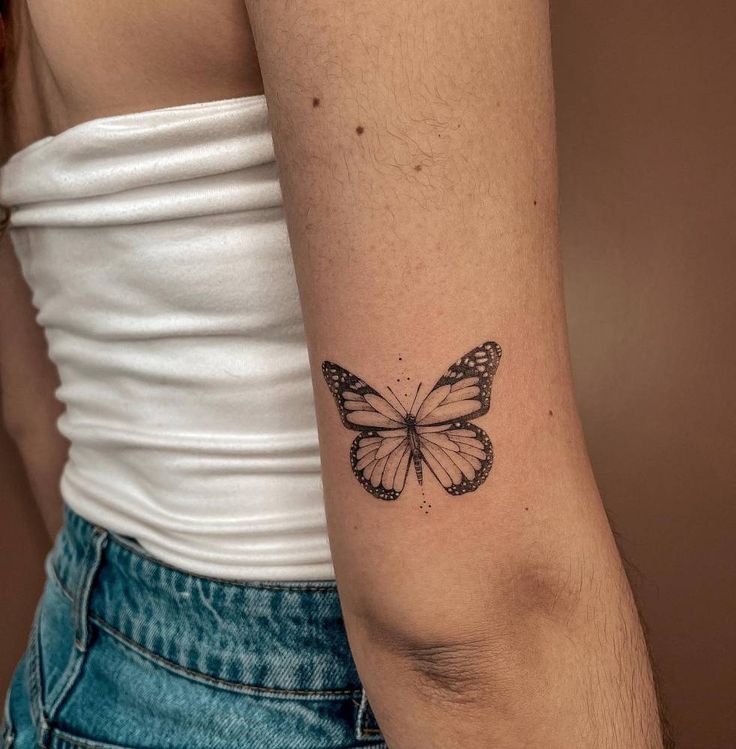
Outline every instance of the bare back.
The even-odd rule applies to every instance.
[[[13,23],[15,79],[12,94],[15,118],[12,150],[17,150],[42,137],[58,133],[81,122],[99,117],[195,102],[262,93],[263,89],[252,33],[242,0],[218,0],[212,4],[185,0],[175,3],[153,0],[130,3],[97,3],[92,0],[70,0],[62,4],[51,0],[24,0],[13,5]]]

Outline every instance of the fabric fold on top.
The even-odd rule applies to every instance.
[[[37,141],[13,156],[2,169],[1,204],[14,207],[13,226],[97,225],[151,221],[196,214],[207,215],[282,205],[265,97],[259,96],[180,106],[83,122],[57,135]],[[243,170],[248,170],[248,180],[241,179]]]
[[[12,207],[10,234],[62,382],[56,395],[66,408],[57,425],[72,444],[61,482],[62,495],[71,508],[89,521],[136,540],[153,556],[187,572],[227,579],[262,580],[310,580],[334,578],[325,523],[316,426],[308,356],[265,98],[257,95],[94,119],[34,143],[16,154],[0,170],[0,203]]]

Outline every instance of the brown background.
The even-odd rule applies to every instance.
[[[558,110],[561,193],[561,231],[577,392],[596,472],[649,629],[651,646],[678,746],[682,749],[730,749],[735,746],[736,642],[736,566],[732,550],[736,518],[736,229],[736,3],[683,0],[553,0],[553,33]],[[0,579],[3,613],[0,617],[0,689],[4,690],[12,665],[21,651],[41,582],[44,533],[19,472],[3,464],[0,468]]]
[[[731,749],[736,746],[734,699],[736,692],[736,557],[733,551],[736,526],[736,118],[736,6],[735,2],[553,0],[553,36],[558,107],[562,242],[577,393],[598,481],[623,552],[640,572],[632,574],[679,747],[686,749]]]

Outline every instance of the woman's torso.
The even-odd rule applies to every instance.
[[[66,407],[58,426],[72,444],[61,484],[66,502],[91,521],[137,539],[153,555],[193,573],[240,579],[316,579],[333,577],[325,526],[308,361],[274,157],[252,36],[241,3],[191,4],[151,3],[114,8],[86,2],[64,3],[32,2],[17,40],[15,104],[19,150],[0,175],[0,201],[15,204],[13,240],[60,375],[59,398]]]

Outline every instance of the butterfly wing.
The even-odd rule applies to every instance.
[[[417,427],[422,459],[438,481],[450,495],[459,495],[474,491],[484,482],[490,472],[493,462],[493,447],[490,439],[484,431],[474,424],[463,421],[458,421],[438,426]]]
[[[385,500],[396,500],[404,487],[409,468],[410,450],[406,417],[365,382],[340,366],[326,360],[322,366],[323,375],[337,405],[343,425],[347,428],[361,433],[353,441],[350,452],[350,462],[355,477],[364,488],[375,497]]]
[[[446,424],[459,420],[468,421],[483,415],[489,411],[493,379],[500,363],[501,349],[497,342],[487,341],[466,354],[450,366],[415,410],[415,418],[417,426],[426,426]]]
[[[323,376],[336,402],[343,425],[350,430],[367,431],[375,429],[397,429],[406,425],[405,417],[393,406],[365,382],[342,367],[329,361],[324,361],[322,365]]]
[[[350,460],[353,473],[364,489],[379,499],[394,500],[398,498],[404,487],[409,468],[411,451],[409,446],[408,429],[404,428],[383,431],[373,430],[363,432],[356,437],[351,446]]]
[[[448,368],[416,410],[415,418],[422,459],[445,490],[452,495],[459,495],[476,490],[487,478],[493,463],[493,446],[486,432],[469,421],[487,413],[489,409],[493,379],[500,363],[501,349],[497,343],[488,340],[466,354]]]

